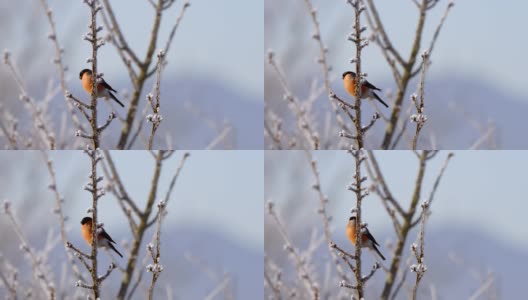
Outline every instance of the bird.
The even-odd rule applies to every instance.
[[[123,257],[121,253],[114,247],[115,242],[102,227],[97,229],[97,247],[102,247],[109,248],[116,252],[120,257]],[[81,227],[82,235],[88,245],[92,245],[92,217],[84,217],[81,221]]]
[[[107,98],[111,98],[115,101],[122,107],[124,107],[124,104],[118,100],[116,96],[112,92],[118,93],[112,88],[102,77],[97,84],[97,93],[96,97],[98,98],[103,97]],[[88,69],[84,69],[80,72],[79,77],[82,82],[82,85],[86,92],[91,95],[92,89],[92,71]]]
[[[374,250],[384,261],[385,258],[376,246],[380,246],[372,235],[366,227],[361,229],[361,241],[360,246],[363,248],[368,248]],[[353,214],[349,219],[346,229],[346,234],[348,238],[355,247],[356,245],[356,234],[357,226],[356,222],[357,218]]]
[[[366,80],[361,83],[361,98],[362,99],[371,97],[376,99],[387,108],[390,107],[373,91],[381,91],[381,90]],[[347,71],[342,74],[343,82],[345,89],[351,96],[356,97],[356,79],[357,77],[355,72]]]

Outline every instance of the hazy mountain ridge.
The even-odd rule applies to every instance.
[[[212,78],[188,78],[184,79],[167,74],[162,77],[160,94],[161,100],[161,113],[163,120],[158,130],[157,136],[154,140],[154,148],[165,147],[165,135],[170,131],[174,147],[178,149],[195,150],[201,150],[208,146],[220,133],[216,130],[211,128],[204,119],[211,120],[220,126],[226,121],[233,129],[232,133],[235,137],[227,139],[236,149],[249,150],[256,150],[263,149],[263,99],[256,99]],[[117,115],[124,117],[129,106],[128,100],[124,100],[122,92],[127,89],[131,92],[129,79],[124,78],[112,78],[112,86],[119,92],[117,96],[125,103],[125,109],[114,105]],[[60,92],[51,104],[50,111],[55,125],[59,127],[62,115],[67,109]],[[116,119],[105,132],[103,144],[112,149],[114,149],[121,126]],[[146,94],[152,91],[153,81],[149,80],[145,85],[140,101],[134,131],[144,106],[147,105]],[[68,82],[71,92],[81,100],[88,101],[88,96],[74,78]],[[44,84],[33,86],[31,96],[38,100],[46,89]],[[106,104],[101,103],[98,107],[98,114],[101,121],[106,119],[110,111]],[[30,127],[27,120],[28,114],[25,110],[21,115],[25,117],[21,119],[22,129]],[[150,133],[150,125],[143,121],[143,132]],[[135,149],[145,149],[143,143],[139,139],[135,145]],[[186,107],[186,103],[192,103],[192,108],[193,113]]]
[[[261,299],[254,295],[262,295],[263,253],[249,248],[235,242],[228,237],[208,230],[195,228],[167,227],[163,226],[162,231],[161,254],[161,264],[165,267],[157,283],[157,297],[166,298],[165,287],[170,285],[174,299],[203,299],[221,280],[210,279],[205,270],[197,264],[191,262],[184,257],[188,252],[220,276],[228,272],[233,280],[234,292],[235,299]],[[49,254],[49,262],[55,274],[55,281],[60,279],[63,264],[67,262],[63,247],[59,242]],[[114,297],[117,292],[121,278],[121,272],[116,269],[104,283],[102,290],[105,297]],[[122,237],[127,237],[130,233],[124,227],[122,231],[110,230],[111,234],[118,244],[117,248],[124,256],[123,260],[113,253],[113,256],[121,267],[125,266],[128,252],[121,244]],[[72,243],[83,251],[89,251],[89,246],[77,235],[76,228],[69,233]],[[104,272],[110,262],[108,255],[105,251],[99,251],[99,271]],[[25,259],[19,256],[20,278],[27,278],[27,274],[31,269]],[[35,249],[41,249],[45,243],[46,235],[39,234],[30,239]],[[143,240],[138,262],[142,262],[145,256],[146,246],[153,234],[149,231]],[[64,283],[63,289],[69,290],[69,285],[73,290],[76,280],[73,276],[69,276]],[[151,273],[145,273],[143,277],[143,285],[148,288],[150,284]],[[145,291],[140,285],[134,299],[144,299]],[[90,278],[83,266],[77,261],[79,268],[86,278]],[[151,262],[151,258],[147,258],[147,264]],[[71,269],[67,266],[66,270],[71,273]]]
[[[468,149],[483,135],[475,126],[475,122],[486,130],[489,121],[495,125],[495,140],[499,149],[528,149],[528,140],[523,135],[528,129],[528,124],[524,122],[526,112],[528,112],[528,101],[521,96],[510,94],[506,91],[494,86],[489,82],[462,75],[449,76],[445,75],[426,77],[425,94],[425,113],[428,119],[420,135],[418,147],[431,148],[430,136],[434,135],[435,149],[447,149],[451,150]],[[371,130],[367,139],[369,148],[379,148],[385,128],[385,122],[378,120]],[[327,97],[323,94],[319,98],[312,110],[319,121],[318,127],[324,127],[323,121],[330,109]],[[384,90],[380,95],[389,105],[389,109],[380,106],[381,111],[389,117],[393,104],[384,93],[391,90],[393,94],[396,90],[392,80],[376,80],[376,85]],[[401,112],[406,113],[410,103],[410,95],[417,91],[418,83],[416,79],[409,84]],[[346,101],[352,101],[351,97],[346,94],[340,80],[335,80],[331,86],[339,97]],[[374,108],[364,100],[366,104],[361,107],[365,124],[374,112]],[[311,81],[306,79],[302,85],[296,85],[295,90],[302,100],[306,96],[306,87]],[[287,111],[286,129],[295,126],[291,112]],[[410,138],[402,138],[398,149],[409,149]],[[415,124],[407,124],[407,131],[409,135],[414,134]],[[481,148],[489,148],[489,144],[484,143]],[[413,107],[410,113],[415,113],[417,109]],[[344,119],[349,122],[348,118],[343,114]]]
[[[495,276],[499,299],[522,299],[528,292],[528,288],[525,283],[525,263],[528,259],[528,252],[510,247],[499,241],[492,236],[484,234],[479,231],[454,226],[426,230],[425,245],[425,263],[428,268],[419,288],[419,299],[431,299],[430,285],[434,284],[439,299],[467,299],[481,286],[482,282],[472,276],[472,271],[477,270],[484,279],[489,271]],[[332,264],[327,248],[323,243],[315,252],[310,262],[314,264],[315,275],[318,280],[323,280],[327,270],[327,263]],[[386,277],[381,269],[367,282],[367,298],[378,298]],[[278,263],[284,262],[286,269],[283,273],[286,281],[293,278],[290,260],[286,258],[283,250],[274,247],[270,257]],[[388,233],[378,232],[375,237],[381,245],[380,249],[387,259],[381,263],[388,267],[392,259],[392,252],[387,247],[386,241],[388,236],[392,236],[393,232]],[[354,248],[344,235],[334,232],[333,237],[338,245],[352,254]],[[410,244],[416,240],[416,230],[412,230],[406,242],[402,263],[406,262],[410,254]],[[362,255],[364,272],[368,272],[374,262],[372,254],[365,250]],[[301,249],[306,249],[306,236],[300,241],[294,237],[295,245]],[[449,257],[453,255],[464,260],[464,266],[458,265]],[[406,280],[410,286],[414,283],[415,273],[409,273]],[[404,288],[397,299],[409,299]],[[274,255],[280,255],[279,259],[274,259]],[[415,259],[411,258],[411,264],[415,263]],[[338,278],[334,286],[338,288]],[[345,270],[350,271],[344,264]],[[332,281],[328,285],[333,286]],[[335,270],[331,268],[335,275]]]

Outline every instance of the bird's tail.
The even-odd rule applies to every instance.
[[[383,260],[385,260],[385,257],[384,257],[376,246],[377,245],[372,244],[372,247],[375,251],[382,259]]]
[[[120,106],[124,107],[124,104],[118,100],[114,94],[112,92],[108,91],[108,93],[113,100],[114,98],[114,102],[115,100]]]
[[[372,92],[372,95],[381,103],[386,107],[388,108],[389,107],[376,93]]]
[[[121,253],[111,244],[113,243],[108,242],[108,246],[114,251],[121,257],[123,257]]]

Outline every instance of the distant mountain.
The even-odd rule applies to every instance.
[[[418,144],[429,149],[431,144],[427,136],[434,135],[436,140],[437,149],[469,149],[478,138],[482,136],[490,121],[496,128],[495,135],[496,147],[500,149],[528,149],[528,140],[524,135],[528,128],[528,123],[521,121],[525,119],[525,114],[528,110],[528,101],[507,93],[496,88],[491,83],[456,75],[452,77],[443,76],[427,78],[425,89],[425,113],[428,119]],[[413,80],[409,86],[407,99],[409,99],[409,95],[417,90],[417,81]],[[376,124],[376,134],[381,138],[384,128],[381,124]],[[405,100],[406,104],[402,111],[406,111],[411,101]],[[408,128],[414,133],[415,124],[409,124]],[[475,127],[475,123],[482,127],[482,131]],[[489,144],[484,143],[482,147],[489,148]],[[405,149],[409,148],[405,145],[399,147]]]
[[[431,299],[430,287],[433,283],[439,299],[468,299],[483,283],[473,276],[476,270],[484,280],[489,271],[494,275],[496,288],[499,299],[524,299],[528,292],[528,287],[526,283],[526,269],[528,258],[528,252],[506,246],[493,237],[473,230],[457,227],[426,230],[425,251],[425,263],[428,269],[421,282],[418,299]],[[327,248],[324,244],[315,252],[311,262],[315,264],[316,276],[319,280],[324,279],[330,262]],[[386,276],[382,270],[378,270],[367,284],[366,293],[368,299],[375,299],[379,297]],[[271,252],[266,253],[272,258],[276,255],[281,256],[273,258],[277,262],[284,262],[284,281],[292,278],[290,261],[285,258],[285,252],[280,248],[275,249]],[[380,251],[388,258],[382,263],[387,267],[392,259],[391,254],[385,242],[387,236],[382,233],[377,233],[376,238],[381,245]],[[363,260],[363,269],[365,273],[369,271],[374,261],[372,254],[365,251],[362,256]],[[405,263],[410,253],[410,244],[416,240],[416,232],[412,231],[407,240],[403,259]],[[335,242],[349,252],[353,252],[354,248],[345,237],[340,236]],[[305,250],[307,241],[305,236],[302,241],[297,241],[296,246]],[[415,273],[408,273],[407,278],[408,285],[413,285],[415,277]],[[404,288],[397,299],[409,299],[407,292]],[[449,256],[454,256],[464,261],[464,265],[457,264]],[[334,276],[336,289],[340,281]],[[331,270],[335,275],[335,270],[332,266]],[[488,299],[486,296],[477,299]],[[411,264],[416,262],[413,257]]]
[[[156,294],[156,299],[167,299],[166,286],[171,286],[173,299],[177,300],[192,299],[202,299],[219,284],[221,280],[216,280],[209,277],[207,271],[201,268],[199,264],[191,263],[184,255],[189,253],[204,263],[209,268],[220,276],[228,272],[233,280],[235,299],[263,299],[263,255],[262,251],[257,252],[237,243],[224,236],[204,229],[190,228],[164,228],[162,232],[161,255],[161,263],[165,268],[157,283]],[[103,292],[103,298],[113,298],[117,292],[121,278],[121,272],[116,269],[104,283]],[[65,261],[64,250],[60,244],[51,252],[50,257],[52,266],[58,280],[62,266]],[[128,252],[120,244],[120,240],[115,237],[128,236],[128,232],[121,233],[114,231],[110,233],[118,243],[118,249],[124,254],[125,260],[115,256],[120,266],[125,265]],[[151,273],[143,273],[143,286],[139,287],[134,299],[144,299],[146,289],[150,285]],[[146,250],[146,246],[152,236],[150,231],[143,240],[138,261],[142,263]],[[110,262],[106,253],[102,252],[99,256],[99,268],[102,273]],[[88,247],[81,239],[75,239],[71,241],[81,249],[87,251]],[[74,276],[69,276],[65,284],[74,288]],[[45,237],[41,236],[42,241],[33,241],[39,245],[43,244]],[[27,274],[21,273],[20,278],[26,278]],[[224,299],[221,293],[216,299]],[[153,260],[149,257],[148,264]],[[83,268],[79,263],[79,268]],[[87,273],[83,270],[83,274]]]
[[[431,148],[430,136],[434,135],[436,149],[468,149],[481,137],[489,122],[493,123],[495,127],[495,137],[496,147],[500,149],[528,149],[528,139],[526,135],[528,128],[528,123],[524,121],[528,110],[528,97],[515,96],[495,87],[492,82],[487,82],[460,75],[431,76],[426,78],[425,95],[425,110],[428,120],[420,135],[419,147]],[[385,129],[385,122],[379,120],[369,132],[369,147],[379,148]],[[316,103],[315,111],[321,128],[329,110],[327,96],[323,93]],[[410,104],[410,95],[417,90],[417,80],[413,80],[409,85],[402,112],[406,112]],[[335,80],[332,85],[335,92],[345,100],[351,101],[351,97],[346,94],[340,80]],[[390,89],[395,92],[394,82],[390,80],[382,80],[376,85],[382,87],[384,93]],[[367,123],[374,111],[371,105],[363,105],[363,122]],[[305,80],[295,86],[298,95],[306,96],[306,87],[311,81]],[[284,115],[288,118],[285,125],[288,129],[294,126],[292,115],[289,111]],[[399,149],[408,149],[410,140],[402,139],[399,145]],[[415,124],[408,124],[407,129],[410,137],[414,134]],[[382,112],[389,116],[391,110],[381,107]],[[490,143],[484,143],[480,148],[490,148]],[[351,122],[344,114],[346,122]],[[476,126],[482,126],[481,132]],[[282,104],[277,100],[278,104],[282,108]],[[387,101],[391,108],[392,103]],[[417,109],[413,108],[412,113]]]
[[[426,277],[428,283],[432,282],[436,283],[440,299],[467,299],[482,283],[471,275],[477,269],[484,280],[488,272],[492,273],[496,281],[499,299],[524,299],[528,293],[526,269],[528,258],[528,251],[511,248],[489,235],[476,231],[459,227],[453,227],[427,232],[426,251],[432,254],[428,259],[430,265]],[[452,260],[447,257],[453,254],[464,261],[464,266],[458,265]],[[424,295],[430,295],[427,291]],[[485,296],[478,299],[486,299]]]
[[[230,124],[233,130],[227,139],[228,145],[218,144],[216,148],[230,147],[235,149],[256,150],[263,148],[263,98],[255,99],[242,93],[214,78],[176,78],[167,73],[162,76],[161,93],[161,113],[163,120],[158,130],[154,148],[165,147],[166,143],[166,134],[170,133],[173,145],[176,149],[197,150],[205,149],[217,136],[224,122]],[[115,120],[105,132],[103,144],[107,145],[113,149],[117,143],[117,138],[120,132],[121,126]],[[51,108],[54,123],[59,127],[63,113],[67,111],[60,92]],[[154,80],[150,79],[146,84],[141,97],[139,110],[136,120],[141,117],[142,108],[147,105],[146,96],[152,89]],[[112,78],[112,86],[121,93],[126,87],[131,93],[130,83],[128,79]],[[70,82],[71,92],[83,101],[89,98],[76,82]],[[102,123],[107,117],[110,111],[107,105],[99,105],[99,117]],[[33,87],[34,95],[41,95],[47,88],[43,85]],[[143,119],[143,131],[148,138],[151,126]],[[124,117],[127,112],[120,107],[115,106],[119,116]],[[211,128],[210,120],[221,127],[218,130]],[[135,148],[144,149],[144,144],[138,141]],[[128,105],[126,100],[121,99],[127,109]],[[28,124],[27,120],[22,120],[20,124]],[[187,108],[187,103],[191,103],[192,109]],[[120,93],[119,98],[124,98]]]
[[[217,134],[205,124],[205,122],[185,109],[185,103],[189,102],[205,116],[210,118],[221,124],[225,121],[232,125],[235,135],[234,146],[238,149],[263,149],[263,99],[252,99],[211,78],[186,80],[176,79],[169,85],[166,81],[160,92],[166,97],[163,103],[168,110],[165,114],[171,117],[170,121],[174,131],[181,137],[180,141],[176,141],[183,149],[185,145],[191,145],[191,149],[203,149]]]
[[[255,252],[222,236],[205,230],[191,229],[179,229],[169,234],[175,238],[166,239],[164,243],[168,249],[167,253],[171,253],[175,268],[167,273],[167,281],[182,283],[175,299],[202,299],[220,282],[214,282],[195,264],[191,263],[180,254],[185,253],[190,253],[207,264],[220,275],[224,272],[229,274],[233,277],[235,299],[263,299],[263,251]],[[214,299],[224,299],[224,297],[217,297]]]
[[[493,87],[493,83],[474,80],[466,77],[455,76],[454,78],[433,78],[427,82],[426,94],[432,98],[426,102],[430,123],[425,126],[437,133],[438,139],[438,145],[440,149],[466,149],[482,134],[472,125],[475,120],[483,127],[487,127],[488,122],[495,123],[496,129],[497,147],[501,149],[528,149],[528,141],[526,134],[528,123],[524,122],[528,108],[528,102],[526,98],[517,97]]]

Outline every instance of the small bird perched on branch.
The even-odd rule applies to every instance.
[[[123,257],[121,253],[114,247],[115,242],[102,227],[97,228],[97,247],[109,248],[116,252],[120,257]],[[92,245],[92,217],[84,217],[81,222],[81,227],[82,235],[88,245]]]
[[[100,78],[100,82],[97,83],[97,93],[96,97],[98,98],[102,97],[107,98],[111,98],[115,101],[121,106],[124,107],[124,104],[118,100],[116,96],[112,92],[118,92],[112,88],[103,78]],[[86,92],[91,95],[92,91],[92,71],[88,69],[84,69],[80,72],[79,77],[82,81],[82,85]]]
[[[377,247],[379,245],[375,239],[370,233],[368,229],[365,227],[361,229],[361,241],[360,246],[363,248],[368,248],[375,251],[384,261],[385,257],[381,253]],[[355,247],[357,245],[356,237],[357,223],[356,225],[357,218],[353,214],[349,219],[346,229],[346,234],[348,238]]]
[[[375,98],[386,107],[390,107],[373,91],[381,91],[381,90],[366,80],[361,83],[360,89],[361,99],[370,98]],[[351,96],[356,97],[356,80],[357,76],[355,72],[348,71],[343,73],[342,78],[345,89]]]

